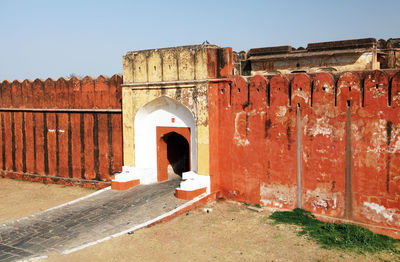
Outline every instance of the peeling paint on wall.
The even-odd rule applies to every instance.
[[[247,123],[246,125],[247,119],[246,120],[247,113],[245,112],[240,112],[236,114],[235,119],[235,127],[234,138],[237,144],[241,146],[245,146],[250,144],[250,143],[246,137],[246,132],[247,134],[246,128],[247,130]]]
[[[225,84],[225,89],[233,92],[218,92],[218,113],[209,122],[218,123],[219,135],[216,141],[219,152],[218,159],[219,167],[218,171],[222,192],[226,197],[241,201],[247,201],[277,208],[293,208],[298,206],[296,194],[298,189],[296,149],[299,139],[294,134],[297,128],[296,107],[300,104],[301,142],[300,151],[301,167],[302,207],[315,213],[333,217],[345,218],[369,224],[399,228],[397,215],[400,211],[400,153],[400,105],[388,107],[389,90],[393,91],[392,96],[400,96],[400,79],[400,72],[365,71],[338,73],[335,77],[327,73],[312,75],[299,74],[293,75],[275,75],[271,77],[256,76],[242,80],[238,77],[230,84]],[[391,83],[388,74],[396,77]],[[386,206],[385,211],[375,205]],[[364,202],[377,204],[365,206]],[[243,107],[246,100],[249,107]],[[393,222],[387,220],[391,215]],[[260,90],[267,90],[264,95]],[[290,88],[294,89],[290,96]]]
[[[338,192],[332,192],[332,187],[330,191],[329,189],[330,185],[325,186],[320,182],[320,186],[313,190],[307,189],[304,194],[304,200],[307,206],[312,206],[312,212],[316,212],[322,214],[330,214],[330,215],[334,214],[341,217],[344,208],[343,203],[344,195]]]
[[[260,202],[265,205],[268,206],[280,208],[290,208],[296,205],[296,197],[297,187],[291,187],[283,185],[275,184],[270,184],[268,185],[264,183],[260,185]]]
[[[375,222],[388,224],[389,225],[400,226],[400,213],[394,209],[386,208],[383,206],[376,203],[370,202],[363,202],[362,213],[366,218]]]
[[[315,136],[320,135],[325,136],[329,137],[328,136],[332,135],[333,131],[332,130],[332,126],[330,126],[327,118],[317,118],[316,121],[315,125],[309,128],[309,134],[310,134],[315,137]]]

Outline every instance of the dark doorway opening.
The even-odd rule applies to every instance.
[[[186,127],[156,127],[157,139],[157,180],[160,182],[170,179],[181,178],[183,172],[191,171],[191,151],[190,128]]]
[[[167,157],[168,161],[171,166],[174,173],[182,178],[182,173],[190,170],[190,159],[189,144],[187,140],[181,135],[175,132],[171,132],[164,135],[163,139],[167,145]]]

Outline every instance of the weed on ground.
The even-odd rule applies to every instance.
[[[301,231],[299,231],[299,235],[306,235],[317,242],[324,248],[330,249],[333,248],[342,249],[359,253],[376,253],[384,251],[392,252],[396,254],[400,254],[400,241],[386,236],[374,233],[367,229],[356,225],[336,223],[329,223],[318,221],[311,212],[297,208],[292,211],[287,211],[275,212],[268,218],[273,219],[275,223],[291,224],[301,226]]]

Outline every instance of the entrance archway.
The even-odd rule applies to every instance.
[[[156,131],[157,133],[157,178],[158,182],[164,181],[171,178],[178,176],[182,177],[182,173],[185,172],[190,171],[190,128],[178,127],[157,127]]]
[[[183,137],[187,142],[189,146],[189,170],[197,172],[197,167],[196,132],[196,128],[194,116],[188,108],[177,101],[165,96],[161,96],[148,103],[139,109],[135,117],[134,125],[135,135],[135,166],[141,169],[147,169],[146,177],[141,179],[141,183],[146,184],[162,181],[168,179],[168,165],[179,170],[177,162],[176,164],[172,158],[173,165],[168,159],[168,144],[170,144],[170,155],[173,150],[174,138],[176,143],[182,143],[183,148],[184,141],[179,139],[179,136],[167,133],[175,133]],[[159,153],[158,146],[160,145],[165,146],[165,155]],[[157,174],[162,165],[164,173]],[[166,140],[160,140],[163,134]],[[160,134],[158,132],[159,128],[162,130]],[[159,164],[157,164],[161,161],[166,161]],[[162,155],[163,159],[158,157]],[[180,168],[183,170],[187,168]]]

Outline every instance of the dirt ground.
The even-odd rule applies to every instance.
[[[318,245],[304,237],[297,236],[295,226],[275,225],[267,217],[272,213],[267,210],[259,213],[248,209],[244,204],[228,201],[217,201],[166,222],[149,228],[145,228],[76,252],[68,255],[50,254],[43,261],[69,262],[74,261],[216,261],[400,261],[400,256],[384,253],[375,255],[351,254],[342,251],[321,249]],[[5,179],[0,179],[0,221],[7,221],[34,213],[85,195],[94,191],[82,188],[24,182]],[[210,208],[211,212],[204,212],[205,207]]]
[[[298,228],[294,226],[280,225],[274,225],[268,216],[272,213],[266,210],[260,213],[250,210],[242,204],[229,201],[220,201],[205,205],[213,210],[209,214],[202,208],[192,211],[188,215],[184,214],[165,223],[159,224],[149,228],[140,229],[132,234],[128,234],[79,251],[68,255],[58,255],[50,254],[48,259],[43,261],[61,262],[80,261],[400,261],[400,257],[386,253],[375,255],[350,254],[334,250],[326,250],[304,237],[297,236],[296,232]]]
[[[95,190],[82,188],[50,184],[32,183],[33,182],[20,181],[0,178],[0,224],[39,212],[47,209],[70,201],[88,194],[95,192]]]

